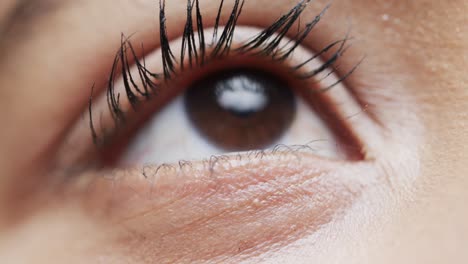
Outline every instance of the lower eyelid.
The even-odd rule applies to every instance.
[[[125,243],[133,242],[141,249],[152,245],[152,251],[164,256],[168,247],[176,247],[186,255],[221,247],[219,254],[236,254],[229,238],[235,237],[263,251],[271,243],[289,243],[318,230],[327,228],[327,224],[350,208],[359,196],[367,181],[374,177],[372,167],[364,163],[352,167],[318,159],[312,154],[296,155],[288,151],[260,156],[255,154],[214,159],[210,161],[187,163],[172,166],[150,167],[128,170],[122,170],[99,172],[101,176],[93,175],[86,188],[78,187],[83,193],[82,198],[88,213],[102,220],[105,224],[114,223],[113,237],[117,237],[116,242],[123,241],[119,237],[126,237]],[[187,239],[209,237],[210,240],[187,243]],[[238,230],[242,228],[243,232],[237,235],[232,234],[229,230]],[[201,235],[216,230],[217,236]],[[128,231],[136,235],[128,238]],[[125,232],[116,227],[125,226]],[[156,246],[151,241],[159,241]],[[138,238],[144,236],[144,241]],[[289,228],[294,224],[296,228]],[[262,221],[267,217],[268,221]]]
[[[316,177],[322,177],[336,172],[337,167],[334,162],[319,161],[309,162],[315,159],[313,154],[307,154],[303,152],[299,155],[290,150],[279,150],[275,152],[263,151],[255,151],[228,156],[214,156],[207,160],[195,162],[185,162],[174,165],[147,166],[131,169],[120,169],[100,171],[101,177],[91,176],[87,184],[86,195],[90,202],[88,206],[98,209],[102,209],[102,204],[107,204],[107,201],[116,199],[120,201],[109,208],[112,215],[116,220],[131,219],[147,210],[165,206],[181,199],[189,199],[189,197],[199,197],[195,200],[203,199],[214,194],[226,198],[238,195],[244,191],[254,194],[262,195],[248,189],[254,186],[265,184],[269,182],[285,184],[291,187],[300,185],[297,181],[303,178],[310,180]],[[146,208],[143,204],[134,207],[134,202],[140,199],[147,202],[150,208]],[[82,190],[83,180],[78,190]],[[92,172],[87,172],[84,176],[92,174]],[[276,162],[273,167],[271,162]],[[329,177],[330,181],[335,177]]]

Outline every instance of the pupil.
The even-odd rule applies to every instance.
[[[201,80],[188,89],[184,99],[186,112],[194,128],[206,139],[224,150],[233,151],[243,151],[268,147],[278,141],[289,128],[295,116],[296,107],[295,98],[292,92],[285,83],[273,76],[262,72],[246,69],[224,72]]]

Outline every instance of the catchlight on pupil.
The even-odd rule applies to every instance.
[[[244,70],[233,70],[210,76],[192,85],[185,94],[184,101],[186,112],[194,128],[207,140],[223,149],[231,151],[240,151],[258,149],[268,147],[277,142],[289,128],[294,119],[296,112],[296,104],[294,94],[286,84],[272,75],[257,71],[246,69]]]

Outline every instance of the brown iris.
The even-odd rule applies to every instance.
[[[221,148],[230,151],[241,151],[265,148],[277,142],[289,128],[295,116],[296,108],[294,95],[284,82],[273,76],[265,73],[248,69],[240,69],[223,73],[201,80],[188,89],[185,95],[185,109],[193,125],[204,138]]]

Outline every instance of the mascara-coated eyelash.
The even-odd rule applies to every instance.
[[[300,29],[301,15],[311,0],[302,0],[290,10],[251,39],[239,45],[233,45],[234,34],[246,0],[235,0],[229,18],[220,32],[220,23],[225,2],[221,0],[215,20],[211,43],[207,44],[204,25],[199,0],[187,0],[187,17],[183,32],[179,59],[174,55],[168,36],[166,26],[166,12],[165,0],[159,0],[159,22],[161,57],[163,69],[161,73],[153,73],[146,65],[145,57],[139,58],[130,40],[122,34],[121,39],[121,45],[114,59],[109,77],[106,94],[108,107],[115,125],[114,129],[101,131],[102,137],[98,135],[93,119],[92,110],[93,94],[89,101],[89,124],[93,141],[96,146],[105,145],[112,134],[117,132],[119,127],[126,123],[127,119],[126,113],[121,106],[121,94],[115,90],[115,81],[118,73],[122,77],[125,94],[133,110],[137,112],[139,104],[156,96],[161,88],[185,70],[204,66],[216,60],[227,59],[232,56],[246,56],[257,57],[281,63],[288,59],[310,34],[325,14],[329,7],[328,4],[323,10]],[[288,66],[292,75],[299,80],[306,80],[311,79],[329,70],[322,79],[332,74],[337,62],[349,46],[348,41],[349,37],[347,33],[344,38],[333,42],[309,58],[296,65]],[[335,50],[324,63],[315,69],[304,71],[307,64],[332,50]],[[360,63],[358,62],[335,82],[325,87],[321,87],[315,92],[324,92],[338,84],[354,72]],[[293,30],[295,24],[299,26],[291,39],[284,45],[284,40]],[[131,73],[131,61],[135,65],[138,72],[137,76]],[[140,87],[137,83],[137,77],[141,83]],[[144,46],[140,45],[144,55]]]

